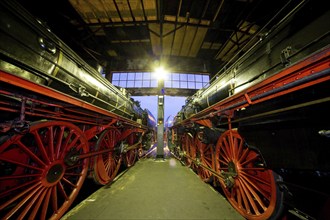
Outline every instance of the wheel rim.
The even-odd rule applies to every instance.
[[[268,219],[275,213],[277,201],[277,188],[274,176],[272,171],[264,168],[261,156],[256,151],[249,149],[242,138],[236,130],[228,130],[222,134],[218,140],[216,147],[216,171],[226,176],[225,180],[219,179],[224,192],[231,205],[243,216],[248,219]]]
[[[125,155],[126,166],[129,167],[133,166],[135,164],[137,157],[137,153],[138,155],[137,149],[131,149],[133,150],[129,150]]]
[[[127,167],[130,167],[134,165],[136,161],[138,152],[138,149],[136,148],[134,149],[132,149],[126,152],[125,157],[125,163]],[[136,137],[134,132],[126,138],[126,142],[131,146],[131,145],[135,144]]]
[[[189,134],[184,134],[183,139],[182,146],[184,153],[185,154],[190,157],[184,157],[184,161],[187,166],[193,168],[194,168],[194,165],[192,159],[195,159],[196,157],[196,150],[193,136],[192,136]]]
[[[201,142],[197,135],[195,138],[195,144],[197,148],[198,154],[199,162],[205,166],[211,169],[213,169],[214,165],[213,158],[213,151],[214,153],[213,146],[210,144],[206,144]],[[212,176],[212,173],[208,170],[204,168],[199,166],[197,169],[197,173],[203,181],[208,182],[209,182]]]
[[[109,149],[113,149],[106,153],[99,155],[95,158],[93,176],[95,182],[101,185],[105,185],[114,179],[118,172],[121,164],[121,160],[120,152],[115,151],[115,147],[117,143],[120,133],[117,129],[110,129],[102,132],[97,142],[95,147],[96,151]]]
[[[71,156],[77,155],[88,151],[88,143],[82,131],[74,125],[66,122],[48,121],[33,124],[30,129],[26,134],[15,135],[0,146],[0,170],[6,169],[0,174],[0,213],[5,219],[9,218],[14,219],[28,218],[33,219],[59,219],[68,209],[77,195],[82,185],[88,170],[88,159],[79,160],[74,163],[69,163]]]

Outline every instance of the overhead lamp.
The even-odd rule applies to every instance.
[[[155,78],[159,80],[165,80],[167,78],[168,72],[168,71],[163,68],[165,67],[160,66],[156,68],[155,67],[154,74]]]

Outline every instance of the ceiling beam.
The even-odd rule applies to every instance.
[[[120,11],[116,2],[116,0],[113,0],[114,6],[115,4],[116,11],[122,23],[124,22],[124,21],[121,15]]]
[[[203,18],[204,18],[208,8],[210,1],[211,0],[207,0],[206,4],[204,6],[202,14],[199,19],[197,28],[195,29],[193,37],[191,44],[189,48],[188,55],[188,57],[190,53],[194,43],[198,30],[200,24]],[[201,44],[198,50],[199,51],[202,44]]]
[[[148,21],[145,11],[145,9],[144,5],[143,0],[140,0],[142,8],[142,10],[145,21]]]
[[[223,6],[225,0],[221,0],[221,2],[220,2],[216,12],[212,20],[212,23],[214,23],[216,19],[217,19],[220,12]]]
[[[125,88],[126,91],[132,96],[152,96],[159,95],[159,89],[157,88]],[[178,96],[178,93],[179,95],[184,97],[191,96],[197,92],[199,90],[195,89],[188,89],[170,88],[165,88],[164,91],[165,91],[165,95],[170,96]]]
[[[137,24],[135,24],[136,20],[133,14],[130,2],[131,1],[127,0],[127,3],[129,8],[130,14],[135,25]]]
[[[156,0],[157,4],[157,13],[159,21],[160,27],[160,31],[159,35],[160,41],[160,63],[162,66],[163,50],[163,27],[164,17],[163,12],[164,4],[163,0]]]
[[[105,26],[103,27],[115,27],[120,26],[139,25],[158,24],[161,22],[158,20],[148,20],[146,21],[132,21],[114,22],[110,22],[94,23],[90,23],[86,24],[86,26],[91,27],[96,27],[101,26],[101,24]],[[235,29],[224,28],[220,28],[215,26],[210,23],[211,24],[200,24],[190,23],[186,21],[185,22],[179,21],[171,21],[164,19],[163,22],[163,24],[173,24],[189,26],[194,27],[204,27],[210,29],[214,29],[225,32],[233,32],[234,30]],[[77,27],[79,28],[78,24]]]
[[[170,55],[172,55],[173,47],[176,33],[178,22],[178,18],[180,14],[182,6],[182,0],[180,0],[176,16],[174,26],[175,24],[173,36],[171,44]],[[180,29],[182,27],[181,25]]]

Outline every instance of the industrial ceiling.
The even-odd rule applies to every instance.
[[[154,63],[160,62],[171,67],[171,71],[196,72],[203,72],[215,75],[220,69],[234,61],[256,42],[262,38],[276,23],[298,4],[302,0],[199,0],[68,0],[17,0],[34,15],[45,22],[53,32],[57,35],[91,65],[101,65],[108,71],[126,71],[149,70]]]

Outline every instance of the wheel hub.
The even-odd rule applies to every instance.
[[[224,182],[227,188],[231,188],[233,187],[235,183],[235,179],[233,179],[237,176],[236,167],[234,163],[235,162],[230,161],[228,164],[228,173],[226,173],[226,179],[225,177]]]
[[[237,176],[236,167],[234,163],[235,162],[230,161],[228,164],[228,170],[230,174],[229,175],[233,177]]]
[[[56,164],[52,166],[51,166],[47,173],[46,178],[49,183],[53,183],[59,180],[61,177],[64,170],[63,166],[60,164]]]

